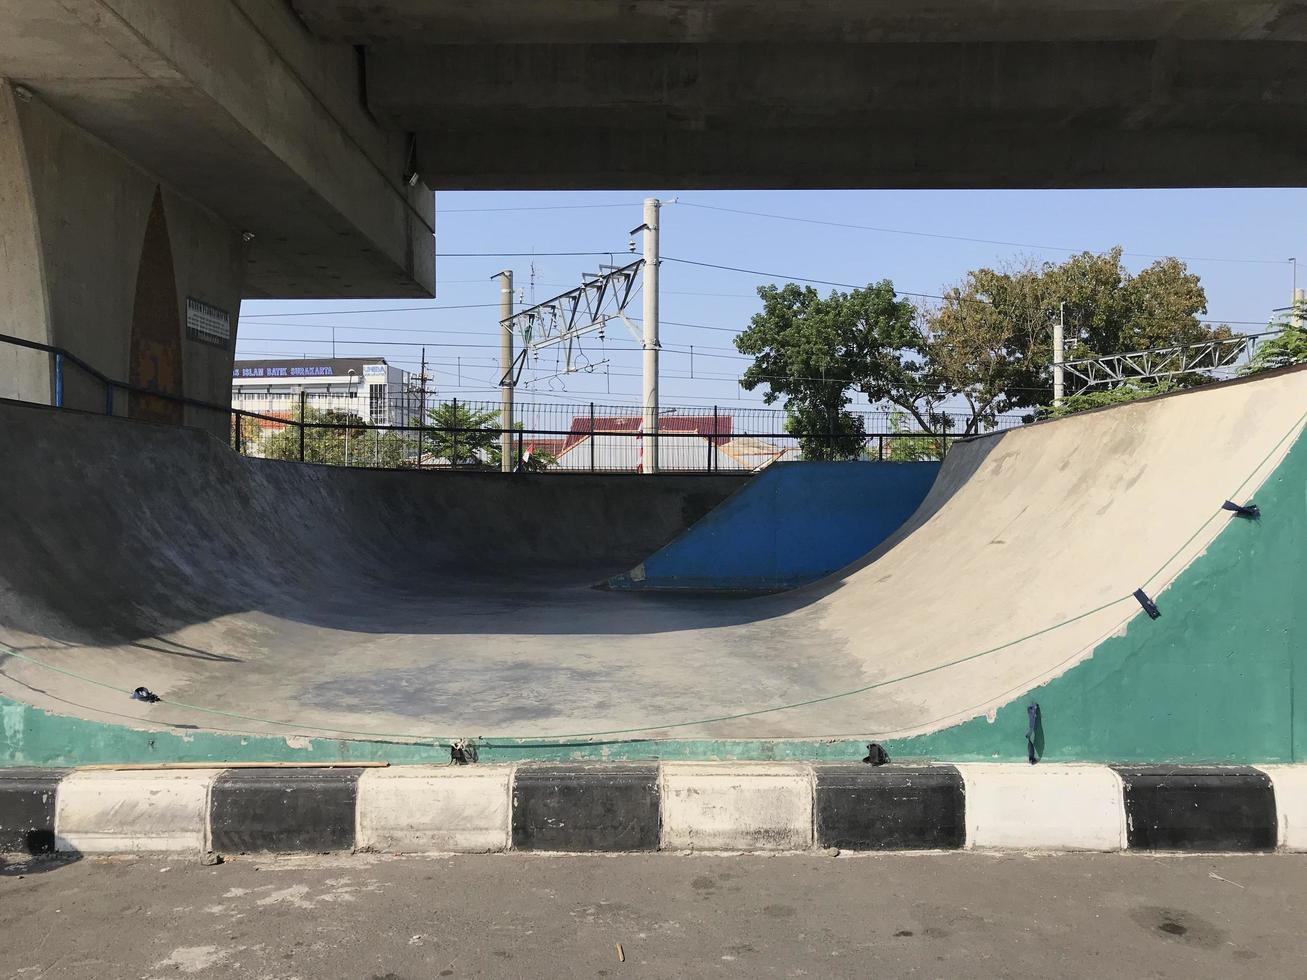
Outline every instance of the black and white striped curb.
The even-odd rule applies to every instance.
[[[0,853],[296,852],[369,851],[416,853],[523,851],[600,852],[641,851],[800,851],[818,848],[883,851],[952,849],[1047,850],[1307,851],[1307,767],[1163,767],[979,764],[925,766],[764,763],[617,763],[605,764],[307,769],[107,770],[0,770]]]

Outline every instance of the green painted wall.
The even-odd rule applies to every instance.
[[[1261,521],[1233,518],[1206,553],[1189,566],[1157,600],[1163,618],[1154,621],[1139,613],[1124,635],[1102,643],[1089,660],[999,710],[992,725],[982,717],[937,733],[896,742],[891,753],[955,760],[1025,759],[1026,705],[1038,701],[1043,715],[1044,758],[1055,760],[1205,762],[1296,762],[1307,749],[1307,721],[1294,705],[1307,705],[1303,679],[1307,674],[1307,436],[1300,436],[1283,463],[1254,497],[1262,511]],[[1123,592],[1138,584],[1122,582]]]
[[[933,734],[886,743],[894,759],[1025,760],[1026,705],[1037,700],[1043,711],[1043,757],[1053,761],[1294,762],[1307,751],[1307,720],[1294,707],[1307,701],[1303,678],[1307,675],[1307,436],[1302,436],[1255,499],[1263,511],[1260,522],[1232,519],[1210,548],[1157,599],[1163,615],[1155,622],[1139,614],[1124,633],[1101,644],[1090,659],[998,711],[992,724],[982,717]],[[441,745],[245,736],[200,731],[150,732],[60,716],[0,697],[0,765],[66,766],[153,761],[341,761],[386,760],[396,764],[448,762],[448,748]],[[501,740],[480,750],[483,763],[532,759],[710,759],[855,760],[865,753],[860,741],[682,740],[565,743]]]
[[[447,745],[247,736],[198,731],[181,733],[140,731],[131,728],[56,715],[0,697],[0,766],[42,766],[65,767],[112,763],[176,762],[362,761],[383,760],[395,764],[442,764],[451,761]],[[865,754],[865,744],[856,741],[826,742],[748,740],[645,740],[545,743],[528,740],[500,740],[479,750],[481,763],[501,763],[534,760],[699,760],[728,759],[857,761]]]

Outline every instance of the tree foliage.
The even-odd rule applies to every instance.
[[[764,308],[735,339],[737,350],[755,358],[740,379],[741,386],[751,391],[765,384],[764,402],[770,404],[784,397],[788,417],[786,430],[798,434],[805,459],[852,459],[862,453],[862,419],[848,411],[851,391],[863,391],[878,400],[901,388],[918,386],[917,365],[911,354],[920,348],[922,340],[911,303],[897,298],[892,284],[886,281],[847,293],[835,291],[823,299],[814,288],[791,283],[781,287],[769,285],[757,289]]]
[[[1307,363],[1307,317],[1307,303],[1298,303],[1290,317],[1269,324],[1270,330],[1280,330],[1278,336],[1262,341],[1255,350],[1250,362],[1241,369],[1240,374],[1249,375],[1294,365]]]
[[[1163,380],[1149,384],[1132,382],[1114,388],[1093,390],[1064,398],[1060,406],[1046,406],[1039,409],[1036,416],[1043,419],[1059,418],[1085,411],[1120,404],[1167,393],[1179,389],[1180,385],[1168,380]]]
[[[863,449],[865,437],[863,421],[861,417],[843,410],[833,414],[820,406],[814,406],[794,399],[786,405],[785,431],[798,437],[802,458],[811,461],[829,461],[850,460],[858,458]]]
[[[916,435],[908,423],[907,416],[901,411],[891,412],[889,420],[889,429],[894,438],[888,439],[885,455],[888,460],[896,462],[917,462],[943,459],[946,451],[946,438],[941,435]]]
[[[425,456],[434,456],[455,465],[499,465],[499,412],[494,410],[478,410],[453,401],[437,405],[427,410],[423,436]],[[415,420],[415,425],[423,424]]]
[[[973,271],[932,310],[923,313],[898,296],[888,280],[822,298],[814,288],[792,284],[759,288],[763,308],[736,339],[736,349],[755,358],[740,379],[745,390],[766,386],[765,402],[785,399],[788,431],[799,434],[806,459],[857,458],[864,442],[860,417],[849,411],[852,393],[862,393],[874,404],[892,404],[927,433],[949,433],[953,416],[942,408],[961,402],[968,410],[958,435],[970,435],[994,426],[998,415],[1052,401],[1052,323],[1064,311],[1067,359],[1224,339],[1234,334],[1227,326],[1211,328],[1200,319],[1208,305],[1201,281],[1176,258],[1161,259],[1134,274],[1123,265],[1120,247],[1104,253],[1080,253],[1060,263],[1026,263],[1002,270],[984,268]],[[1171,379],[1180,387],[1207,381],[1205,375],[1197,374]]]
[[[493,469],[500,469],[502,455],[500,441],[500,412],[496,410],[481,410],[451,401],[427,409],[427,425],[423,427],[424,455],[428,459],[433,456],[459,466],[482,466]],[[522,466],[528,472],[543,472],[556,462],[556,457],[549,452],[536,448]],[[522,422],[513,425],[514,433],[524,431]]]
[[[1120,247],[1105,253],[1080,253],[1061,263],[1027,263],[1002,271],[985,268],[970,272],[962,284],[948,291],[942,305],[931,314],[929,356],[939,378],[971,407],[971,429],[1013,409],[1050,403],[1052,399],[1052,338],[1054,321],[1065,312],[1066,359],[1196,343],[1233,336],[1229,326],[1208,327],[1200,318],[1207,310],[1207,299],[1199,278],[1176,258],[1158,260],[1134,275],[1125,268]],[[1203,375],[1174,378],[1178,386],[1206,382]]]
[[[372,440],[375,433],[357,414],[336,410],[321,410],[307,405],[304,411],[303,461],[333,465],[359,465],[374,461],[376,453]],[[267,459],[300,460],[300,430],[298,425],[289,424],[268,436],[262,441],[261,452]],[[397,447],[388,444],[387,451],[390,455]],[[392,463],[383,465],[402,465],[399,458]]]

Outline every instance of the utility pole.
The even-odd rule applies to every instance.
[[[513,380],[510,376],[514,358],[511,322],[513,315],[513,270],[503,270],[494,277],[499,278],[501,287],[500,320],[501,412],[500,448],[501,452],[501,472],[508,473],[512,472],[512,435],[514,424],[514,399]]]
[[[424,425],[426,425],[426,378],[425,345],[421,350],[421,358],[419,378],[420,392],[420,413],[418,419],[418,426],[417,467],[420,471],[422,467]]]
[[[1060,303],[1058,320],[1054,323],[1053,338],[1053,407],[1060,407],[1063,402],[1065,393],[1064,372],[1063,364],[1065,352],[1065,303]]]
[[[661,202],[656,198],[647,198],[644,203],[643,328],[643,417],[642,432],[645,440],[644,453],[644,473],[658,473],[659,359],[659,216]]]

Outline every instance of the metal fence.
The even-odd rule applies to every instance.
[[[349,392],[300,392],[274,409],[254,410],[173,395],[111,379],[63,349],[0,334],[0,343],[49,359],[49,404],[226,430],[232,448],[249,456],[365,468],[449,469],[501,469],[502,427],[499,402],[435,401],[419,392],[404,395],[401,424],[370,425],[361,397]],[[644,432],[641,408],[625,405],[543,403],[528,401],[516,405],[509,449],[511,469],[564,472],[752,472],[782,460],[839,458],[889,461],[940,460],[965,427],[967,416],[950,417],[944,433],[925,432],[908,413],[891,411],[853,412],[859,432],[791,432],[786,413],[777,409],[662,406],[656,432]],[[1020,417],[1001,417],[996,427],[1009,428],[1022,424]]]
[[[853,412],[860,433],[794,432],[783,410],[667,405],[660,409],[657,433],[644,431],[642,410],[630,405],[526,403],[514,406],[510,465],[538,471],[643,472],[656,468],[662,471],[755,471],[782,459],[842,458],[893,461],[940,459],[965,428],[968,417],[950,416],[945,433],[927,433],[905,412]],[[293,406],[268,412],[233,409],[232,445],[247,455],[351,466],[421,468],[500,468],[502,425],[499,402],[417,399],[405,414],[407,424],[369,425],[358,402],[346,392],[303,392]],[[999,418],[997,427],[1008,428],[1023,424],[1018,417]]]

